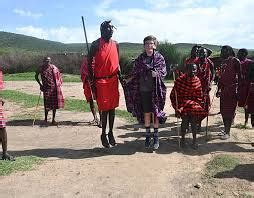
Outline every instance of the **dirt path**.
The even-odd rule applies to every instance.
[[[221,184],[216,186],[205,183],[200,190],[193,187],[197,182],[201,182],[205,163],[218,153],[228,153],[237,156],[254,165],[254,159],[253,155],[254,149],[249,143],[254,140],[253,129],[246,130],[232,129],[232,138],[227,141],[218,140],[216,135],[222,128],[220,115],[210,116],[209,123],[212,134],[212,140],[206,143],[202,135],[198,139],[200,144],[199,151],[194,151],[190,148],[179,150],[177,143],[177,126],[176,119],[172,116],[173,111],[169,104],[169,98],[167,98],[167,112],[169,116],[167,123],[160,128],[160,139],[161,145],[158,151],[149,154],[144,148],[144,129],[134,130],[132,125],[121,119],[116,118],[115,129],[116,139],[118,144],[115,148],[103,149],[100,142],[100,129],[94,126],[87,125],[92,118],[90,113],[76,113],[65,111],[58,112],[57,117],[60,127],[40,127],[40,121],[36,121],[36,127],[31,127],[32,120],[15,121],[10,119],[8,128],[9,144],[9,149],[15,156],[34,155],[48,159],[41,165],[37,166],[34,170],[25,172],[18,172],[5,177],[0,177],[0,183],[1,197],[129,197],[215,197],[222,191],[224,197],[234,197],[232,193],[242,191],[254,194],[254,183],[245,178],[225,178],[220,180]],[[6,82],[6,89],[15,89],[29,93],[38,94],[38,86],[32,82]],[[83,99],[81,84],[72,83],[64,85],[64,93],[66,97]],[[22,112],[22,108],[6,102],[6,111],[8,116]],[[238,112],[235,123],[243,123],[243,115]],[[218,112],[218,101],[216,98],[212,113]],[[122,99],[121,103],[124,110],[124,103]]]

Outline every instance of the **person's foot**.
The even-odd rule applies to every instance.
[[[2,155],[2,160],[16,161],[15,160],[15,158],[7,153]]]
[[[149,148],[151,144],[151,138],[150,134],[148,135],[146,135],[145,144],[145,148]]]
[[[101,140],[102,144],[105,148],[109,148],[110,146],[108,141],[107,136],[106,134],[102,134],[101,136]]]
[[[230,138],[230,135],[229,134],[225,134],[219,138],[222,140],[226,140]]]
[[[222,130],[219,134],[218,132],[218,136],[224,136],[226,134],[224,130]]]
[[[98,124],[98,120],[96,119],[93,120],[88,123],[91,125],[93,125]]]
[[[153,138],[153,149],[156,150],[159,148],[159,139],[158,135],[154,135]]]
[[[109,132],[108,135],[109,143],[111,146],[115,146],[116,144],[116,142],[112,132]]]
[[[56,120],[52,121],[51,125],[53,126],[57,126],[59,124],[55,121]]]
[[[186,143],[184,139],[181,138],[180,141],[180,146],[181,148],[185,148],[186,147]]]
[[[198,148],[198,144],[196,143],[194,143],[190,146],[195,150],[199,149]]]
[[[97,126],[100,128],[102,128],[102,122],[101,121],[97,121]]]

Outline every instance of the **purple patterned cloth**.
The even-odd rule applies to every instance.
[[[153,57],[152,64],[146,64],[146,54],[145,52],[139,55],[139,57],[135,61],[133,70],[130,76],[134,77],[131,81],[124,86],[124,91],[126,103],[127,110],[135,117],[136,117],[139,123],[144,123],[143,111],[141,102],[141,98],[139,88],[139,79],[142,75],[146,81],[148,74],[152,70],[156,71],[158,74],[154,81],[152,96],[152,106],[154,114],[158,117],[160,123],[165,123],[166,119],[166,115],[163,111],[165,105],[166,95],[166,87],[163,80],[167,73],[166,68],[166,64],[163,56],[159,52],[155,51]]]

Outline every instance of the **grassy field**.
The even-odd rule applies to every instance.
[[[40,98],[36,95],[28,94],[18,91],[12,90],[5,90],[0,92],[0,97],[4,99],[18,104],[25,108],[31,108],[36,106],[38,102],[38,98]],[[90,110],[89,104],[87,104],[84,100],[74,99],[65,99],[65,106],[64,110],[80,112],[89,112]],[[116,116],[123,118],[131,122],[135,120],[132,116],[131,114],[124,110],[118,110],[117,108],[116,112]],[[39,103],[40,106],[43,105],[43,100],[41,96]]]
[[[215,156],[211,161],[209,161],[206,165],[206,175],[208,178],[212,178],[217,174],[221,172],[232,170],[238,165],[240,164],[240,160],[232,156],[224,154],[223,154]]]
[[[33,72],[26,72],[24,73],[7,74],[4,74],[4,81],[35,81],[35,73]],[[66,82],[81,82],[80,76],[79,75],[67,74],[63,74],[62,77],[63,77],[63,81]]]
[[[17,156],[16,161],[8,161],[0,160],[0,176],[8,175],[14,172],[19,171],[27,171],[33,169],[34,165],[39,164],[41,164],[43,161],[43,159],[38,157],[32,156],[21,156],[23,157],[18,157]]]

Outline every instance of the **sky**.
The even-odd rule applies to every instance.
[[[148,35],[154,35],[160,41],[167,41],[171,43],[190,43],[205,44],[230,45],[236,48],[245,48],[254,49],[254,0],[208,0],[204,1],[198,0],[88,0],[4,0],[0,0],[0,7],[2,8],[0,14],[0,31],[10,32],[28,35],[43,39],[68,43],[84,43],[85,39],[82,25],[81,16],[84,16],[88,39],[88,43],[100,37],[99,26],[105,20],[112,20],[112,24],[117,28],[113,35],[113,39],[119,42],[125,42],[142,43],[144,37]]]

